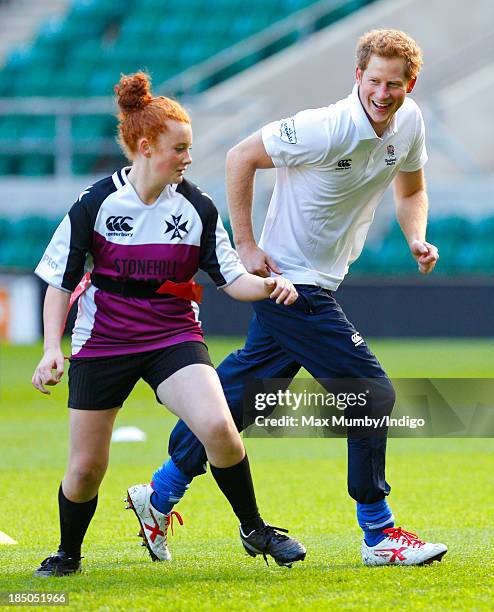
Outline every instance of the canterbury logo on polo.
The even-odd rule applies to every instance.
[[[129,235],[133,235],[130,233],[133,229],[133,225],[132,227],[128,222],[133,221],[133,217],[127,216],[109,216],[106,220],[106,226],[109,231],[105,236]]]
[[[361,335],[357,332],[351,336],[352,343],[353,342],[355,347],[357,347],[364,343],[364,341]]]
[[[350,170],[351,168],[352,158],[347,158],[349,159],[342,159],[337,162],[337,165],[336,170],[339,171]]]

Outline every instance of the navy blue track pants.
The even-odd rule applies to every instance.
[[[316,379],[341,379],[346,378],[373,379],[378,388],[377,413],[390,415],[395,399],[393,387],[376,358],[363,341],[356,347],[356,330],[346,317],[330,291],[312,285],[297,285],[299,299],[289,307],[278,305],[269,299],[254,303],[255,314],[250,324],[244,348],[233,352],[220,364],[217,371],[229,406],[239,431],[244,427],[244,386],[256,380],[275,378],[292,379],[302,366]],[[391,490],[385,478],[386,435],[379,437],[348,437],[348,492],[359,503],[373,503],[383,499]],[[169,453],[177,467],[191,477],[204,473],[207,459],[204,447],[183,422],[179,420],[170,436]]]

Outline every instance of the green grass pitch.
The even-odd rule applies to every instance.
[[[146,443],[119,443],[112,446],[110,467],[100,493],[100,502],[83,547],[85,573],[63,579],[35,579],[31,573],[44,556],[56,549],[58,534],[56,492],[64,470],[67,447],[66,384],[61,384],[49,398],[39,395],[29,383],[42,347],[38,347],[5,347],[1,348],[0,413],[0,529],[19,542],[14,546],[0,545],[0,591],[68,591],[71,609],[98,610],[323,610],[346,609],[369,610],[414,609],[435,610],[492,610],[494,603],[494,545],[492,478],[494,471],[494,446],[491,439],[390,439],[388,454],[388,478],[393,488],[390,500],[398,524],[431,540],[445,541],[450,549],[442,563],[420,568],[366,568],[361,565],[359,554],[361,535],[356,522],[354,503],[346,493],[346,452],[344,440],[265,440],[246,439],[260,507],[265,520],[286,528],[308,546],[307,559],[290,570],[245,555],[238,539],[236,519],[209,474],[196,479],[178,508],[186,524],[176,527],[170,546],[174,559],[170,564],[152,563],[137,537],[138,525],[133,513],[124,511],[123,496],[127,486],[147,480],[166,454],[167,438],[175,419],[155,403],[152,392],[140,383],[117,419],[117,425],[137,425],[149,435]],[[390,375],[397,377],[494,377],[494,345],[491,341],[377,340],[370,343]],[[215,363],[240,344],[240,340],[210,339],[210,347]]]

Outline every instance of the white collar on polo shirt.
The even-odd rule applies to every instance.
[[[360,140],[375,139],[383,139],[377,136],[366,114],[359,97],[358,90],[358,84],[356,83],[353,88],[350,98],[351,116],[354,123],[357,129]],[[397,129],[396,112],[390,124],[382,136],[388,136],[396,133]]]

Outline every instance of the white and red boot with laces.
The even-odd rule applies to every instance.
[[[367,545],[364,539],[362,546],[362,559],[364,564],[368,566],[399,565],[421,565],[433,563],[435,561],[440,561],[447,551],[447,546],[441,543],[430,543],[420,540],[415,534],[406,531],[399,527],[395,527],[382,530],[387,537],[376,545],[372,547]]]
[[[183,520],[178,512],[172,511],[168,514],[164,514],[155,509],[151,502],[151,497],[153,490],[150,484],[139,484],[128,489],[126,501],[128,502],[127,509],[133,510],[139,522],[141,529],[138,535],[143,540],[143,544],[148,550],[153,561],[170,561],[172,557],[167,545],[167,541],[168,529],[170,528],[173,535],[173,520],[175,516],[182,526]]]

